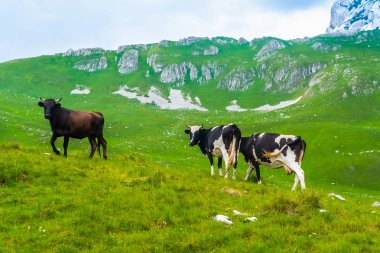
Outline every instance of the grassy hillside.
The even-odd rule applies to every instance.
[[[18,60],[0,64],[0,178],[0,251],[9,252],[156,252],[210,252],[312,251],[321,252],[375,252],[380,250],[380,241],[377,235],[380,229],[379,208],[370,206],[379,200],[380,148],[379,38],[379,31],[348,37],[317,37],[302,41],[282,41],[286,47],[263,59],[257,59],[256,55],[272,38],[265,38],[246,44],[231,43],[221,44],[214,39],[199,41],[185,47],[171,41],[167,47],[154,44],[139,52],[139,70],[125,76],[118,73],[115,58],[120,58],[122,53],[107,51],[108,68],[91,73],[73,68],[77,61],[98,56],[47,56]],[[246,166],[240,156],[236,181],[210,176],[208,161],[197,148],[188,146],[188,136],[184,133],[185,125],[203,124],[208,127],[236,122],[245,136],[258,132],[277,132],[301,135],[308,145],[303,165],[307,187],[306,191],[290,192],[294,176],[287,176],[282,169],[277,170],[262,168],[263,185],[257,185],[253,175],[249,182],[243,182]],[[50,127],[37,103],[39,96],[56,98],[63,97],[62,106],[73,109],[101,111],[106,118],[105,133],[109,148],[108,161],[98,158],[88,159],[89,145],[87,140],[70,140],[67,158],[53,155],[50,145]],[[151,53],[159,53],[166,65],[190,61],[200,69],[203,62],[214,61],[224,68],[219,77],[202,85],[187,78],[182,86],[161,83],[160,78],[145,61]],[[169,88],[179,89],[193,97],[198,96],[208,111],[203,112],[188,110],[162,110],[153,105],[143,105],[138,102],[112,93],[125,83],[130,87],[139,87],[142,94],[154,86],[167,96]],[[254,84],[245,91],[230,91],[218,88],[218,84],[230,71],[240,66],[253,68],[256,74]],[[244,108],[254,108],[268,103],[274,104],[305,95],[297,104],[270,112],[226,112],[225,107],[234,99]],[[288,86],[291,75],[314,63],[325,64],[322,69]],[[89,95],[69,95],[77,84],[92,88]],[[212,44],[220,50],[216,55],[193,55],[194,50],[202,52]],[[231,218],[233,225],[220,224],[211,217],[223,213]],[[258,217],[258,222],[246,222],[244,216],[234,216],[233,209]],[[346,201],[328,197],[329,192],[342,195]],[[275,81],[277,73],[287,69],[283,78]],[[62,140],[58,139],[56,147],[62,147]],[[264,88],[271,79],[272,88]],[[145,78],[147,69],[151,75]],[[321,214],[321,208],[329,211]],[[266,72],[261,69],[265,63]]]

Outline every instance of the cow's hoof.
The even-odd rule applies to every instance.
[[[261,180],[257,182],[259,183],[257,184],[262,184]]]
[[[53,152],[57,155],[60,155],[60,152],[59,151],[55,151]]]
[[[103,156],[104,160],[107,160],[107,156]]]

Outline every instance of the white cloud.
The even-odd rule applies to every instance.
[[[207,1],[197,0],[190,1],[180,0],[111,0],[107,1],[89,0],[1,0],[0,5],[2,12],[0,16],[0,29],[2,36],[0,43],[0,61],[46,54],[52,54],[65,51],[70,48],[101,47],[108,49],[116,49],[119,45],[157,42],[164,39],[176,40],[189,36],[228,36],[237,38],[244,37],[249,40],[264,36],[272,36],[287,39],[308,36],[312,36],[324,33],[329,21],[330,10],[333,0],[310,1],[304,0],[291,1],[287,4],[279,4],[271,0],[237,0],[233,1],[223,0],[211,0]]]

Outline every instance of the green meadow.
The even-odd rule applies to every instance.
[[[264,90],[264,79],[259,79],[246,92],[228,91],[217,88],[217,79],[203,85],[190,81],[182,87],[160,83],[158,74],[144,77],[147,69],[146,56],[154,52],[161,52],[166,63],[177,63],[189,58],[195,65],[210,60],[231,69],[240,64],[255,67],[260,63],[252,57],[257,50],[247,45],[218,45],[220,52],[217,56],[194,56],[191,52],[215,43],[204,41],[185,47],[176,46],[173,41],[168,48],[153,44],[139,54],[139,71],[126,76],[117,73],[117,62],[111,59],[121,56],[112,50],[105,53],[109,64],[107,69],[91,73],[71,68],[80,57],[44,56],[0,63],[0,252],[380,252],[380,207],[371,206],[375,201],[380,202],[379,182],[380,168],[380,72],[379,32],[350,37],[317,37],[305,42],[286,41],[287,47],[275,55],[265,59],[273,71],[285,63],[278,60],[285,55],[302,65],[314,62],[323,62],[327,66],[319,72],[321,83],[310,87],[311,76],[300,82],[295,90],[290,92]],[[248,182],[243,180],[247,167],[241,154],[239,160],[236,180],[211,177],[208,159],[202,155],[198,147],[188,147],[189,137],[184,133],[185,125],[201,125],[210,127],[234,122],[238,125],[244,136],[259,132],[274,132],[299,135],[308,142],[302,166],[305,172],[306,190],[290,192],[295,176],[289,176],[281,169],[261,168],[263,184],[257,185],[254,172]],[[43,116],[43,109],[37,106],[39,96],[46,98],[62,98],[62,106],[70,109],[100,111],[105,117],[104,135],[108,143],[108,161],[96,156],[89,160],[90,146],[87,139],[79,140],[70,139],[67,158],[55,155],[50,146],[50,124]],[[208,111],[202,112],[191,110],[166,110],[112,93],[125,84],[146,91],[153,85],[167,95],[169,87],[181,90],[192,97],[198,96]],[[228,112],[224,109],[235,98],[242,107],[251,108],[297,98],[301,94],[302,99],[294,105],[269,112]],[[316,42],[342,46],[338,51],[320,52],[310,47]],[[77,84],[91,87],[89,95],[69,95]],[[228,216],[234,224],[228,225],[212,219],[219,214]],[[330,192],[340,195],[346,200],[330,197]],[[59,138],[55,144],[62,150],[63,139]],[[258,217],[256,222],[246,221],[246,217]],[[257,42],[257,48],[266,42],[267,38]],[[356,43],[360,36],[365,37],[365,42]],[[235,216],[234,209],[246,214]]]

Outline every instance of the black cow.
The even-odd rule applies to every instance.
[[[50,121],[52,131],[51,144],[54,152],[58,155],[60,154],[55,145],[56,138],[59,137],[64,136],[64,141],[63,145],[64,149],[64,156],[67,157],[67,149],[70,137],[72,138],[81,139],[88,137],[91,147],[90,159],[91,157],[92,159],[97,147],[100,155],[100,145],[102,145],[103,151],[103,158],[107,159],[106,151],[107,143],[103,136],[104,116],[99,112],[91,112],[77,111],[63,108],[59,102],[62,98],[58,100],[50,99],[43,100],[42,97],[38,103],[39,107],[44,107],[44,117]],[[96,143],[96,139],[98,140],[98,144]]]
[[[230,124],[226,126],[223,125],[214,127],[210,129],[204,129],[203,126],[188,126],[188,129],[184,132],[190,135],[190,146],[198,145],[205,156],[206,154],[209,159],[211,167],[211,176],[214,176],[213,156],[218,157],[218,163],[219,175],[223,177],[222,168],[222,159],[224,160],[226,169],[225,178],[228,178],[229,169],[232,163],[234,168],[232,178],[236,179],[235,172],[236,174],[237,160],[239,150],[239,146],[241,137],[241,133],[236,124]]]
[[[276,168],[283,166],[288,174],[295,172],[295,181],[292,190],[295,190],[300,180],[301,182],[301,188],[305,190],[304,172],[301,167],[301,163],[306,149],[306,142],[298,136],[290,135],[285,135],[273,133],[257,133],[247,137],[242,137],[241,140],[240,151],[244,156],[246,161],[249,165],[246,175],[245,180],[248,180],[253,169],[257,170],[256,171],[257,178],[259,185],[261,182],[259,164],[265,165],[269,167]]]

